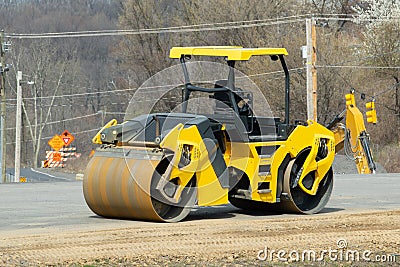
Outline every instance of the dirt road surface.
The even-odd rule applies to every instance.
[[[339,252],[324,255],[323,262],[337,266],[354,264],[362,266],[372,264],[367,260],[376,261],[373,265],[392,266],[400,266],[400,255],[394,255],[400,252],[400,210],[349,213],[345,211],[334,212],[309,216],[290,216],[282,218],[243,220],[212,219],[188,221],[174,224],[156,223],[143,223],[136,226],[110,229],[102,229],[98,226],[91,230],[48,231],[38,234],[22,231],[3,233],[0,239],[0,266],[62,266],[67,265],[78,266],[82,265],[109,266],[162,265],[180,266],[189,265],[233,266],[238,265],[285,265],[289,264],[278,259],[277,251],[281,250],[287,252],[280,258],[288,260],[291,266],[296,260],[296,251],[298,255],[298,264],[317,264],[323,250],[335,250]],[[312,258],[302,258],[303,250],[312,250],[316,251],[315,263]],[[346,251],[359,251],[359,260],[351,255],[346,259]],[[362,258],[364,251],[370,251],[369,257]],[[273,249],[277,252],[271,254]]]
[[[400,191],[400,174],[381,174],[373,176],[359,175],[335,175],[335,184],[333,194],[329,203],[322,213],[313,215],[266,214],[259,212],[246,212],[229,205],[214,207],[196,208],[184,222],[170,224],[160,223],[105,219],[97,216],[89,210],[83,198],[81,182],[69,182],[10,184],[0,185],[0,266],[166,266],[272,266],[318,266],[322,264],[330,266],[400,266]]]

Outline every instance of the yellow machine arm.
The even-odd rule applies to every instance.
[[[106,129],[112,126],[118,125],[117,124],[117,120],[115,119],[113,119],[111,120],[99,130],[97,134],[93,137],[92,142],[94,144],[102,144],[102,142],[101,133]]]
[[[346,95],[346,110],[337,116],[326,128],[331,129],[335,137],[335,148],[337,152],[343,149],[345,150],[346,155],[354,157],[357,168],[359,174],[368,174],[375,173],[376,167],[372,154],[370,146],[370,139],[365,127],[364,118],[362,114],[356,105],[355,101],[354,92],[352,91],[351,93]],[[338,122],[343,119],[345,113],[346,113],[346,126]]]

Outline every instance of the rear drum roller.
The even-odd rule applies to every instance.
[[[311,214],[317,213],[323,209],[329,200],[333,186],[333,173],[331,168],[320,183],[316,195],[310,195],[305,193],[298,185],[292,189],[292,185],[297,173],[302,166],[295,164],[295,158],[289,162],[284,175],[283,188],[283,195],[280,203],[268,203],[246,199],[231,197],[228,199],[233,206],[246,210],[276,213],[281,213],[288,212],[292,213]],[[314,172],[309,173],[303,181],[306,183],[313,179]]]
[[[297,174],[302,166],[296,164],[294,159],[289,162],[289,163],[285,171],[283,189],[287,199],[282,201],[281,206],[285,210],[294,212],[298,213],[309,214],[313,214],[318,212],[322,210],[325,206],[329,200],[332,191],[333,185],[333,173],[332,168],[329,170],[319,185],[316,195],[310,195],[303,191],[298,185],[294,187],[292,186]],[[310,172],[303,180],[303,184],[306,184],[308,180],[313,181],[314,172]]]

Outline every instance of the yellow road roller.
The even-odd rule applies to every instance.
[[[329,200],[333,185],[332,163],[336,152],[344,147],[360,148],[354,153],[360,172],[371,173],[375,168],[362,115],[355,105],[354,94],[348,94],[347,109],[325,126],[311,120],[292,122],[290,116],[290,87],[289,72],[284,59],[288,52],[283,48],[248,48],[224,46],[220,47],[175,47],[170,50],[170,57],[180,60],[182,82],[179,86],[182,99],[178,111],[149,113],[130,118],[121,123],[112,120],[101,129],[93,139],[94,143],[99,145],[85,171],[83,186],[85,200],[92,211],[102,217],[167,222],[178,222],[185,218],[193,207],[231,204],[241,209],[309,214],[320,212]],[[285,75],[284,97],[285,105],[284,118],[260,115],[254,112],[254,103],[260,100],[239,86],[235,65],[236,61],[247,61],[256,56],[267,56],[282,68]],[[192,70],[186,66],[192,57],[222,57],[227,63],[226,78],[206,83],[192,82],[191,78],[199,69]],[[191,99],[200,93],[206,95],[205,99],[211,101],[203,114],[191,111],[191,105],[197,105]],[[346,116],[347,126],[339,122]]]

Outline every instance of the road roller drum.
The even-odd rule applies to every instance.
[[[140,151],[136,150],[132,153],[127,149],[120,148],[106,149],[103,148],[96,151],[89,163],[86,170],[83,188],[85,200],[92,211],[98,215],[109,218],[116,218],[172,222],[181,220],[190,212],[190,208],[195,204],[196,188],[189,183],[179,203],[169,203],[159,195],[155,195],[152,191],[152,187],[164,172],[169,162],[167,159],[162,160],[162,154],[144,150]]]

